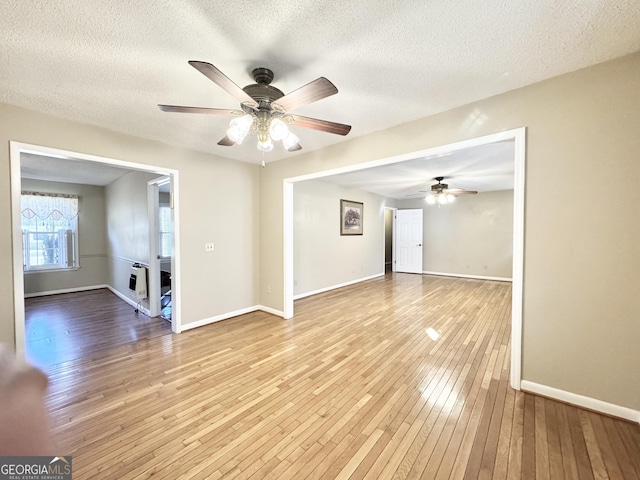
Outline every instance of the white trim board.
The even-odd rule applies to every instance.
[[[260,305],[256,305],[254,306],[222,314],[212,317],[206,318],[182,325],[182,331],[184,331],[204,326],[224,320],[257,311],[263,311],[270,314],[281,317],[284,317],[284,313],[271,308]]]
[[[101,285],[96,285],[80,287],[75,287],[57,290],[46,291],[42,292],[37,292],[24,295],[24,298],[31,298],[45,296],[61,294],[68,293],[73,293],[101,289],[108,289],[110,288],[106,283]]]
[[[376,278],[384,276],[384,272],[376,274],[370,276],[357,279],[346,282],[339,284],[326,287],[316,290],[299,294],[294,296],[294,300],[296,300],[310,296],[322,293],[336,289],[359,283]]]
[[[502,277],[483,276],[452,273],[447,273],[427,271],[423,271],[422,273],[428,275],[465,278],[474,279],[495,281],[512,282],[512,278]]]
[[[631,421],[640,424],[640,412],[629,408],[613,404],[592,398],[558,389],[526,380],[521,380],[521,387],[522,391],[538,395],[597,412]]]

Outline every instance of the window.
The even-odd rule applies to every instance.
[[[23,238],[24,271],[64,269],[78,268],[77,228],[78,206],[78,197],[74,195],[68,195],[28,192],[22,192],[21,218]]]
[[[170,206],[166,205],[159,205],[159,223],[158,221],[159,229],[159,253],[161,257],[171,257],[172,255],[171,239],[172,233],[171,210]]]

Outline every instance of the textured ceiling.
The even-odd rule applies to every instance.
[[[513,141],[502,141],[454,151],[430,157],[420,157],[393,164],[365,169],[326,177],[322,180],[350,187],[356,188],[383,196],[402,200],[425,197],[421,191],[430,190],[430,186],[436,183],[435,177],[446,177],[443,181],[452,189],[458,188],[480,192],[514,189],[514,160],[515,150]]]
[[[256,66],[270,67],[275,73],[274,85],[287,93],[323,75],[336,85],[340,93],[295,111],[299,114],[353,125],[347,138],[296,127],[304,152],[380,130],[568,72],[640,50],[640,4],[637,0],[539,1],[370,1],[277,0],[259,3],[246,0],[220,1],[114,0],[26,2],[22,0],[3,0],[0,19],[0,101],[106,128],[248,162],[260,163],[261,158],[252,142],[228,148],[215,145],[227,128],[229,118],[190,114],[162,113],[155,104],[161,103],[237,109],[237,101],[189,65],[187,60],[201,60],[213,63],[240,86],[254,82],[248,73]],[[269,161],[296,155],[278,147],[265,158]]]
[[[91,185],[106,186],[128,173],[132,170],[99,162],[85,161],[68,158],[58,158],[30,153],[21,153],[20,157],[21,177],[30,179]]]

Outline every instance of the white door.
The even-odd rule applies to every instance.
[[[422,273],[423,269],[422,262],[423,220],[423,209],[396,210],[396,240],[395,244],[396,254],[396,267],[395,271],[407,273]]]

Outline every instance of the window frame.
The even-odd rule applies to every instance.
[[[158,257],[161,259],[170,259],[173,254],[173,243],[172,239],[173,231],[173,227],[171,215],[172,215],[171,208],[170,204],[160,203],[158,206],[158,225],[157,229],[158,235]],[[166,231],[162,229],[163,224],[162,219],[163,211],[167,211],[169,216],[168,218],[170,230]],[[162,240],[164,235],[168,235],[169,241],[169,250],[168,255],[164,255],[163,248],[163,242]]]
[[[66,220],[66,228],[57,228],[53,225],[53,230],[44,230],[40,231],[31,229],[27,225],[25,229],[25,216],[21,214],[21,223],[23,258],[23,274],[30,274],[48,272],[58,272],[78,270],[80,268],[79,255],[79,214],[70,220]],[[66,260],[66,265],[61,262],[59,258],[57,263],[39,264],[30,264],[32,247],[33,243],[42,241],[33,239],[40,235],[57,235],[58,247],[53,247],[59,251],[64,251],[63,260]],[[75,197],[79,200],[79,196],[74,194],[66,194],[42,192],[35,192],[39,195],[52,197],[55,196],[63,196]],[[34,192],[22,192],[21,197],[25,195],[33,195]],[[71,260],[71,265],[69,265],[69,257]],[[36,250],[43,250],[37,247]],[[63,246],[59,245],[63,241]],[[46,220],[38,219],[43,222]]]

